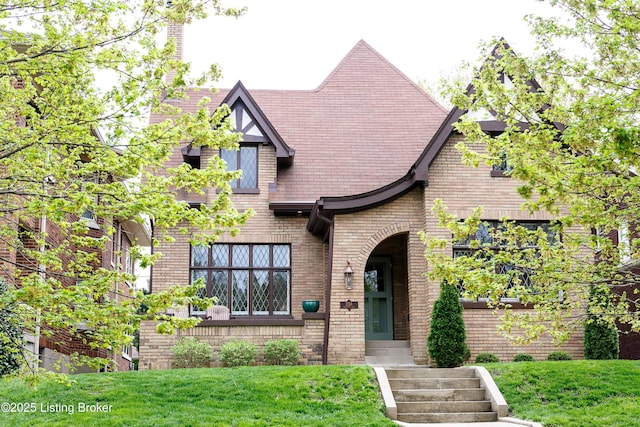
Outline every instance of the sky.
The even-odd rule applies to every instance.
[[[209,63],[217,63],[222,67],[223,77],[216,86],[222,88],[230,88],[240,79],[248,89],[315,89],[359,40],[363,39],[412,80],[425,80],[435,88],[440,77],[450,74],[464,61],[477,64],[480,52],[478,46],[481,41],[488,41],[494,36],[503,36],[517,53],[528,54],[533,53],[534,41],[523,18],[527,14],[543,15],[558,14],[556,9],[538,0],[321,0],[220,0],[223,5],[229,7],[248,6],[248,11],[239,19],[224,17],[210,17],[206,21],[193,23],[185,27],[184,59],[192,63],[194,71],[206,69]]]

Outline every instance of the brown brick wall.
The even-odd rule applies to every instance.
[[[453,146],[460,138],[453,138],[429,169],[429,185],[424,190],[418,188],[390,203],[365,211],[335,217],[330,328],[328,352],[328,363],[363,363],[365,351],[363,273],[368,258],[373,254],[400,253],[398,245],[406,245],[406,257],[393,258],[394,272],[395,315],[394,332],[396,339],[409,339],[415,362],[422,364],[428,363],[426,346],[432,306],[439,294],[439,284],[429,281],[422,275],[429,269],[423,256],[424,247],[416,234],[423,229],[428,235],[450,239],[450,234],[439,227],[431,211],[433,198],[442,198],[452,211],[464,219],[478,204],[484,206],[484,219],[498,219],[505,215],[517,219],[549,219],[543,214],[529,215],[520,208],[522,201],[514,190],[518,183],[508,178],[490,178],[490,167],[471,168],[462,165],[459,155]],[[290,243],[292,247],[292,316],[300,320],[302,313],[301,302],[304,298],[321,300],[320,312],[326,311],[324,298],[325,274],[328,267],[328,246],[305,230],[307,217],[277,217],[267,208],[270,198],[269,185],[277,180],[275,154],[272,146],[259,146],[259,194],[239,194],[232,196],[237,209],[253,208],[257,214],[243,227],[238,237],[223,236],[221,241],[235,243]],[[305,350],[306,360],[313,363],[321,350],[323,321],[307,322],[305,327],[223,327],[217,326],[197,327],[187,333],[201,336],[216,348],[226,339],[245,337],[260,345],[272,337],[292,337],[304,341],[314,327],[314,338]],[[468,338],[473,356],[481,352],[493,352],[503,360],[510,360],[517,352],[528,352],[541,359],[556,348],[547,340],[525,347],[512,346],[496,333],[497,316],[486,310],[465,310]],[[173,230],[172,235],[177,238],[173,244],[162,243],[158,250],[165,255],[153,269],[153,291],[162,290],[173,284],[188,283],[189,244],[187,235],[177,235]],[[170,364],[169,348],[176,336],[159,336],[147,326],[142,336],[140,360],[142,369],[167,368]],[[582,357],[582,331],[577,331],[562,348],[577,357]],[[354,271],[353,290],[345,290],[343,271],[349,259]],[[350,300],[359,302],[359,309],[340,309],[340,302]],[[211,155],[204,149],[203,162]]]
[[[286,243],[291,245],[291,314],[294,319],[302,319],[302,300],[315,299],[320,301],[320,312],[325,312],[325,271],[327,267],[327,245],[306,230],[307,218],[302,216],[276,217],[269,208],[270,193],[268,184],[276,182],[277,176],[275,150],[272,146],[260,145],[258,149],[259,168],[258,177],[259,194],[234,194],[232,198],[235,207],[239,210],[252,208],[256,213],[241,229],[240,234],[235,237],[224,235],[219,240],[224,243]],[[276,326],[236,326],[230,327],[204,326],[189,330],[188,334],[200,335],[218,349],[223,339],[228,341],[234,337],[249,339],[261,347],[267,339],[290,338],[301,340],[305,363],[321,363],[324,320],[307,320],[304,327]],[[152,268],[152,292],[166,290],[169,286],[189,283],[190,243],[188,234],[180,234],[176,228],[168,233],[176,239],[171,243],[162,242],[155,251],[164,254]],[[146,369],[157,369],[170,366],[170,354],[169,349],[174,342],[176,336],[159,336],[152,327],[145,327],[141,332],[140,367]],[[213,155],[212,150],[204,149],[202,157],[203,164]],[[207,198],[215,197],[215,190],[209,190]]]
[[[328,353],[329,363],[363,363],[365,354],[364,295],[364,269],[369,256],[388,238],[405,233],[407,240],[406,276],[408,285],[408,308],[409,330],[407,334],[415,360],[424,363],[426,359],[425,309],[427,305],[424,278],[420,275],[426,268],[422,255],[423,249],[417,234],[422,227],[422,190],[417,189],[392,202],[363,212],[345,215],[336,215],[335,221],[330,330]],[[351,260],[353,271],[353,290],[345,290],[343,271],[347,260]],[[339,308],[340,302],[348,300],[359,301],[359,308],[349,311]],[[408,314],[399,311],[396,316],[403,317]]]
[[[508,178],[498,178],[490,176],[491,167],[486,165],[475,168],[462,165],[460,155],[453,145],[462,140],[461,136],[453,136],[440,153],[429,169],[429,186],[425,189],[424,198],[425,232],[431,237],[451,238],[451,233],[437,226],[437,220],[432,213],[433,200],[437,198],[442,199],[451,212],[463,218],[469,215],[474,207],[483,206],[483,219],[499,219],[504,216],[520,220],[533,219],[542,220],[551,218],[542,212],[531,215],[520,207],[524,200],[515,192],[521,182]],[[504,361],[511,360],[516,353],[530,353],[538,359],[546,358],[547,353],[558,349],[546,338],[527,346],[513,346],[504,338],[498,335],[496,328],[499,322],[498,315],[487,309],[467,309],[464,313],[469,346],[472,352],[472,361],[477,353],[488,352],[494,353]],[[583,331],[578,329],[561,349],[569,352],[576,358],[583,357],[582,339]],[[428,281],[429,300],[433,301],[438,298],[440,284]],[[447,244],[446,252],[452,254],[452,248]],[[483,148],[479,145],[471,146],[478,151]]]
[[[254,343],[257,348],[256,364],[264,364],[264,345],[267,341],[277,339],[291,339],[298,340],[302,356],[300,363],[305,364],[321,364],[324,327],[324,320],[316,319],[307,319],[304,326],[200,326],[184,331],[178,331],[172,335],[163,335],[156,332],[154,322],[146,321],[141,324],[140,357],[139,369],[167,369],[171,367],[172,359],[171,347],[183,336],[191,336],[196,337],[201,341],[209,343],[212,347],[213,355],[211,366],[221,366],[217,357],[221,347],[224,343],[235,340],[244,340]]]
[[[494,314],[490,309],[464,309],[463,316],[467,333],[467,344],[471,351],[471,363],[475,360],[476,355],[480,353],[492,353],[499,357],[501,362],[512,361],[515,355],[521,353],[531,354],[537,360],[546,360],[548,354],[554,351],[564,351],[569,353],[575,358],[583,358],[583,333],[582,329],[575,332],[568,341],[560,346],[556,346],[546,334],[537,341],[528,345],[513,345],[496,330],[500,323],[499,314]]]

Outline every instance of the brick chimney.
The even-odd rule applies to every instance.
[[[184,27],[184,25],[169,20],[167,30],[167,40],[175,39],[176,47],[176,51],[174,55],[175,59],[183,60]],[[176,74],[174,70],[170,70],[167,75],[166,79],[168,83],[171,83]],[[167,8],[172,7],[172,0],[167,0]]]

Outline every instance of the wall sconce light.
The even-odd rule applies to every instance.
[[[345,269],[344,270],[344,279],[345,285],[347,290],[352,290],[353,270],[349,260],[347,260],[347,265]]]

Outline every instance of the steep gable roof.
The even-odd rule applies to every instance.
[[[412,168],[419,179],[428,180],[428,168],[441,150],[451,134],[455,132],[453,125],[470,111],[454,107],[449,113],[446,118],[433,137],[429,142]],[[482,114],[477,114],[470,116],[478,122],[482,130],[486,132],[501,132],[505,130],[507,125],[505,121],[497,119],[494,111],[486,111],[486,117],[482,117]],[[483,66],[485,66],[501,57],[500,47],[514,55],[512,49],[505,39],[501,38],[494,47]],[[533,79],[524,82],[531,92],[538,92],[543,90],[537,80]],[[503,72],[499,76],[503,84],[507,84],[511,78]],[[467,96],[474,94],[475,88],[471,82],[467,87],[466,92]],[[566,127],[559,123],[552,123],[560,132]],[[528,123],[519,123],[521,129],[528,128]]]
[[[295,150],[288,146],[277,131],[273,126],[249,92],[239,80],[234,87],[230,90],[221,103],[227,105],[233,110],[237,103],[241,102],[251,116],[255,121],[266,138],[272,143],[276,150],[276,156],[279,164],[289,166],[292,164]]]
[[[402,177],[418,156],[445,116],[447,112],[422,90],[364,41],[359,41],[317,89],[310,91],[250,91],[286,141],[296,149],[296,162],[291,168],[279,172],[277,192],[271,195],[273,201],[305,200],[313,201],[322,196],[341,196],[371,191]]]
[[[330,218],[337,213],[348,213],[368,209],[386,203],[399,197],[419,185],[428,185],[429,179],[429,167],[455,131],[454,124],[469,111],[454,107],[441,122],[439,126],[414,163],[401,178],[368,192],[337,197],[322,197],[315,204],[306,228],[314,234],[325,235],[328,222],[322,219]],[[488,117],[477,118],[482,130],[489,132],[502,132],[506,127],[506,123],[496,118],[494,112],[487,112]],[[502,38],[491,53],[487,61],[492,61],[499,57],[498,47],[502,46],[508,50],[512,49]],[[538,82],[533,79],[526,82],[532,92],[542,90]],[[475,88],[471,83],[467,88],[467,95],[474,94]],[[509,77],[503,74],[501,78],[504,83]],[[560,124],[553,123],[561,131],[564,127]],[[523,122],[522,127],[527,127]]]
[[[193,90],[188,93],[189,100],[180,104],[184,111],[195,111],[201,96],[211,96],[213,105],[233,102],[238,99],[255,106],[253,115],[265,118],[264,128],[273,130],[272,140],[277,151],[280,140],[282,153],[286,156],[287,148],[295,151],[295,160],[290,166],[278,168],[277,183],[270,188],[269,198],[273,203],[304,202],[312,204],[322,196],[338,197],[369,192],[386,186],[404,176],[445,118],[447,111],[362,39],[349,52],[322,83],[315,90],[273,90],[247,89],[239,83],[232,89],[223,89],[213,95]]]

